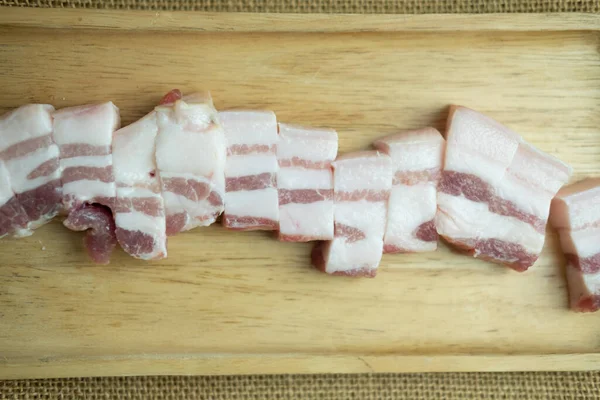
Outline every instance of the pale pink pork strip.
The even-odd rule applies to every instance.
[[[61,179],[63,188],[63,203],[67,216],[63,223],[67,228],[77,231],[87,231],[84,242],[89,256],[97,263],[105,264],[109,262],[110,256],[116,245],[115,226],[110,209],[115,206],[116,192],[111,148],[113,134],[120,126],[120,117],[118,108],[111,102],[100,103],[60,109],[54,113],[54,128],[53,137],[60,150]]]
[[[391,157],[394,175],[390,198],[388,203],[387,224],[384,240],[384,253],[417,252],[434,251],[437,247],[438,238],[434,220],[437,209],[437,185],[441,172],[445,147],[445,141],[441,134],[434,128],[425,128],[392,135],[375,141],[373,146]]]
[[[552,203],[550,218],[551,223],[558,231],[562,249],[567,260],[566,271],[570,302],[570,306],[574,311],[589,312],[600,310],[600,178],[589,178],[563,188],[558,193]]]
[[[156,108],[158,123],[158,134],[156,140],[156,161],[161,181],[166,213],[166,234],[171,235],[200,226],[207,226],[213,223],[224,210],[226,148],[224,132],[218,120],[218,115],[213,105],[209,92],[191,94],[181,98],[181,93],[176,89],[165,99],[165,103]]]
[[[279,123],[279,141],[277,147],[277,155],[279,167],[277,178],[279,197],[279,239],[285,241],[305,242],[315,240],[332,240],[334,232],[333,191],[333,173],[331,165],[337,154],[338,137],[336,130],[304,127]]]
[[[227,156],[225,172],[225,209],[223,217],[223,225],[229,229],[242,230],[277,230],[279,223],[279,210],[277,184],[278,165],[277,160],[277,147],[278,135],[276,118],[274,113],[269,111],[227,111],[219,113],[219,118],[224,129],[227,146]]]
[[[113,169],[115,177],[117,199],[114,209],[117,239],[122,248],[133,257],[145,260],[165,258],[167,254],[166,244],[167,240],[164,203],[161,194],[161,186],[155,160],[155,140],[158,132],[157,113],[152,111],[141,119],[116,131],[113,137],[112,151],[113,157]]]
[[[12,197],[4,204],[11,208],[2,210],[3,221],[9,214],[13,227],[11,233],[16,236],[25,236],[32,233],[32,230],[46,223],[59,213],[62,207],[59,156],[58,148],[52,138],[52,114],[55,110],[51,105],[41,104],[32,104],[22,106],[0,117],[0,159],[5,167],[4,172],[9,174],[2,179],[6,182],[10,182],[10,189],[16,197],[16,202]],[[4,190],[4,198],[9,194],[9,190]],[[23,211],[28,222],[24,225]]]
[[[543,247],[551,200],[563,184],[567,182],[572,172],[571,168],[557,159],[536,149],[527,143],[517,134],[492,119],[465,107],[452,106],[448,120],[447,141],[444,167],[438,189],[438,211],[436,215],[436,229],[446,240],[476,257],[508,266],[518,271],[525,271],[536,262]]]
[[[0,159],[0,238],[10,235],[17,237],[30,235],[32,231],[28,229],[28,218],[26,212],[21,206],[12,188],[10,180],[10,174],[3,161]]]
[[[329,274],[340,275],[374,277],[382,256],[388,201],[392,184],[392,165],[390,157],[377,151],[365,151],[343,155],[333,162],[334,176],[334,216],[335,230],[333,240],[318,243],[312,251],[312,262],[315,267]]]

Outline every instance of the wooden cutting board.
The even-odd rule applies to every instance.
[[[234,233],[217,226],[195,230],[169,239],[169,259],[157,262],[139,262],[118,251],[109,267],[88,263],[80,233],[70,232],[56,220],[25,240],[0,240],[0,378],[148,374],[214,374],[344,372],[600,369],[600,313],[583,315],[568,311],[564,267],[555,233],[549,230],[543,255],[531,270],[522,274],[455,253],[443,245],[436,253],[384,256],[376,279],[352,279],[327,276],[309,267],[310,244],[278,243],[270,232]],[[47,102],[59,107],[112,100],[120,107],[125,124],[144,115],[167,90],[176,87],[184,90],[211,89],[217,109],[238,107],[274,109],[281,121],[336,128],[342,153],[367,148],[375,137],[432,124],[443,131],[449,103],[473,107],[507,124],[532,143],[574,166],[574,180],[600,172],[600,15],[527,15],[369,16],[221,14],[63,10],[0,9],[0,112],[30,102]]]

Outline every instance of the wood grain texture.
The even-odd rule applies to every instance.
[[[80,233],[70,232],[56,220],[25,240],[0,240],[0,378],[140,374],[234,374],[238,373],[600,369],[600,315],[579,315],[568,311],[562,258],[555,233],[549,231],[543,255],[531,270],[523,274],[457,254],[442,245],[438,252],[416,255],[384,255],[377,279],[333,278],[309,268],[310,244],[278,243],[269,232],[227,232],[220,225],[181,234],[169,240],[169,258],[159,262],[137,262],[119,251],[110,266],[94,266],[87,261]],[[60,107],[112,99],[121,109],[124,124],[141,117],[168,89],[210,89],[219,110],[240,107],[274,109],[280,121],[336,128],[340,136],[340,153],[366,148],[375,137],[430,124],[442,130],[450,102],[470,106],[504,122],[535,145],[573,165],[576,179],[600,172],[600,56],[597,30],[568,30],[553,19],[557,31],[546,31],[549,16],[528,16],[528,32],[456,29],[442,33],[395,29],[389,32],[223,32],[179,32],[100,29],[108,14],[76,11],[92,29],[66,30],[36,9],[10,13],[12,19],[38,22],[18,26],[0,12],[1,112],[28,102],[48,102]],[[114,13],[114,19],[136,20],[136,14]],[[307,25],[315,27],[314,16],[305,15]],[[405,15],[408,26],[417,22]]]

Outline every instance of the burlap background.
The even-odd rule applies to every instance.
[[[126,398],[137,399],[239,399],[278,399],[291,398],[318,399],[416,399],[433,398],[458,399],[600,399],[600,372],[541,373],[477,373],[417,374],[328,375],[233,376],[229,377],[135,377],[0,381],[0,399],[44,399],[48,398],[69,399],[75,398],[92,399]],[[219,11],[236,12],[323,12],[356,13],[478,13],[501,12],[600,12],[600,0],[337,0],[172,0],[0,0],[0,5],[10,6],[58,7]]]

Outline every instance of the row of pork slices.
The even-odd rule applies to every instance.
[[[121,129],[119,111],[111,102],[56,110],[51,105],[25,105],[0,118],[0,236],[25,236],[57,215],[65,215],[64,225],[72,230],[87,231],[84,242],[93,261],[106,264],[117,243],[130,255],[145,260],[167,257],[167,236],[214,223],[221,214],[224,227],[240,230],[277,230],[281,241],[318,241],[311,256],[315,267],[334,275],[375,276],[382,253],[433,251],[437,246],[438,235],[474,256],[524,271],[535,263],[542,249],[552,201],[552,223],[559,229],[562,246],[569,263],[567,270],[572,308],[583,312],[600,309],[600,180],[589,179],[559,190],[571,178],[571,167],[527,144],[519,135],[486,116],[464,107],[452,107],[448,120],[446,141],[436,129],[427,128],[382,138],[374,143],[375,150],[337,156],[338,140],[336,131],[278,124],[272,111],[216,111],[207,92],[184,96],[174,89],[147,116]]]

